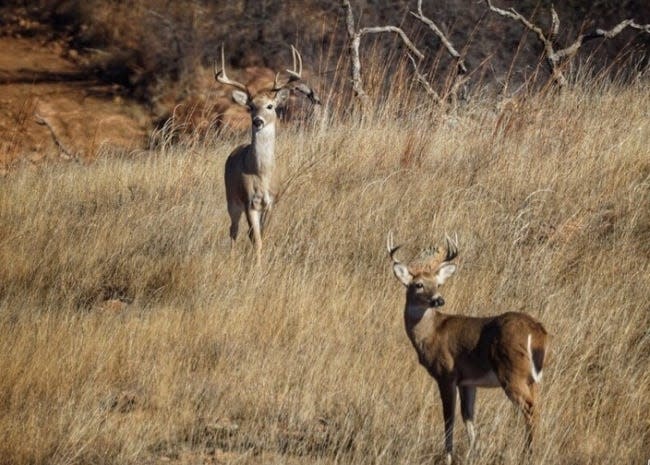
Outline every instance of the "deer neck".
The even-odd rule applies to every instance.
[[[275,132],[275,124],[268,124],[259,131],[253,131],[252,136],[251,150],[252,160],[251,159],[252,168],[259,174],[264,174],[272,171],[274,164]]]
[[[421,362],[431,357],[431,352],[433,344],[436,340],[436,329],[440,314],[437,309],[425,306],[411,305],[407,303],[404,313],[404,319],[407,334],[418,354],[420,358]]]

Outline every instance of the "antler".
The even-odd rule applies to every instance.
[[[221,69],[218,71],[216,62],[214,67],[215,73],[215,79],[219,82],[225,85],[229,85],[246,92],[247,95],[249,95],[248,89],[245,85],[239,82],[232,80],[226,76],[226,72],[224,51],[224,47],[222,43],[221,52]]]
[[[406,266],[411,274],[417,274],[423,272],[436,273],[440,266],[444,263],[449,262],[458,256],[457,235],[455,240],[446,235],[446,246],[444,251],[439,247],[434,248],[434,250],[409,261]],[[402,263],[394,256],[397,251],[402,245],[394,246],[393,239],[393,234],[390,230],[387,235],[386,247],[394,266]]]
[[[402,245],[394,246],[393,241],[393,235],[392,230],[388,232],[387,237],[387,250],[391,259],[394,265],[395,264],[401,263],[396,259],[394,255],[396,252],[401,246]]]
[[[286,70],[290,75],[294,77],[294,79],[301,79],[302,69],[302,59],[300,54],[295,46],[291,45],[292,54],[293,62],[293,70]],[[296,64],[298,64],[298,68],[296,71]]]
[[[453,240],[446,234],[446,253],[444,261],[447,262],[452,260],[458,256],[457,235],[455,240]]]
[[[286,69],[286,71],[289,75],[288,81],[281,85],[279,83],[280,72],[276,73],[274,81],[273,91],[278,91],[287,86],[290,83],[302,79],[302,59],[300,54],[296,48],[292,44],[291,47],[293,62],[293,70]]]
[[[442,251],[440,247],[435,247],[435,252],[428,256],[422,259],[423,260],[419,266],[422,266],[432,272],[433,272],[443,263],[451,261],[458,256],[457,237],[456,240],[451,239],[447,234],[445,235],[446,247]]]

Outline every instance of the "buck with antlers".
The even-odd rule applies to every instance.
[[[439,311],[445,302],[438,289],[456,270],[456,265],[452,262],[458,253],[456,245],[448,238],[445,253],[439,253],[406,265],[396,259],[395,255],[400,246],[393,246],[392,234],[388,233],[387,248],[393,263],[393,271],[398,280],[406,287],[406,301],[404,318],[407,334],[418,355],[419,361],[437,382],[442,403],[445,429],[445,448],[447,465],[452,463],[453,431],[457,391],[460,396],[461,414],[466,426],[471,451],[475,438],[473,419],[477,387],[501,387],[513,403],[523,412],[527,427],[526,445],[530,452],[537,415],[536,404],[538,384],[541,380],[546,347],[547,332],[539,321],[524,313],[510,312],[496,316],[480,318],[446,314]]]
[[[233,101],[247,108],[250,112],[252,127],[251,143],[237,148],[230,154],[226,161],[224,174],[228,212],[231,220],[230,232],[231,244],[231,252],[237,237],[241,215],[245,213],[249,228],[249,235],[255,246],[258,266],[261,262],[262,236],[265,223],[272,207],[276,191],[275,166],[275,140],[277,115],[276,110],[286,103],[292,89],[296,90],[304,94],[315,104],[321,103],[314,92],[305,82],[299,82],[302,78],[302,59],[296,48],[292,46],[293,70],[286,70],[289,76],[285,83],[280,84],[280,73],[276,74],[273,86],[270,90],[252,95],[246,85],[231,79],[226,74],[223,46],[221,52],[221,70],[215,68],[215,77],[218,82],[235,88],[232,93]]]

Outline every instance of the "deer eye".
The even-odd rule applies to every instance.
[[[419,282],[415,283],[415,288],[418,289],[423,289],[424,285],[422,284],[424,283]]]
[[[270,110],[273,109],[273,105],[272,104],[268,104],[266,108]]]

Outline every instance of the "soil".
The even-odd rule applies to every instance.
[[[120,95],[120,88],[99,81],[75,61],[75,54],[59,42],[30,38],[5,36],[0,38],[0,173],[5,173],[13,166],[21,162],[36,163],[44,160],[59,159],[91,160],[104,150],[112,150],[127,153],[145,147],[151,127],[151,117],[145,107]]]

